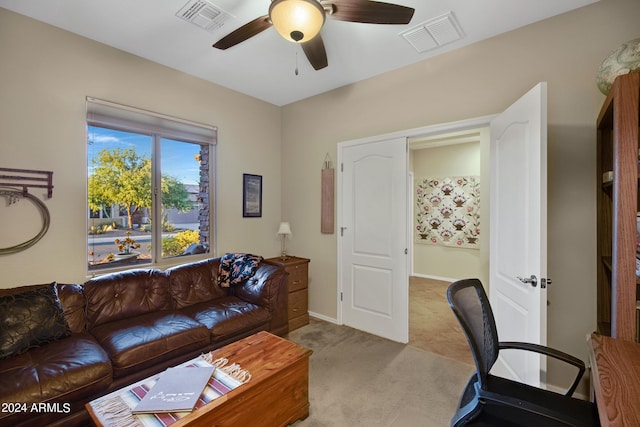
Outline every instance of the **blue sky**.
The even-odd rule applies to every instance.
[[[162,174],[173,176],[184,184],[199,184],[199,165],[194,156],[199,153],[200,145],[162,139]],[[151,157],[152,138],[149,136],[89,126],[88,131],[89,144],[88,149],[89,156],[88,165],[92,167],[91,158],[104,149],[112,150],[117,148],[124,149],[134,148],[137,154],[141,156]]]

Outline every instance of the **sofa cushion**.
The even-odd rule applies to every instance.
[[[134,317],[140,315],[170,309],[172,304],[167,278],[164,272],[156,269],[135,269],[109,274],[91,279],[84,284],[84,292],[87,302],[87,322],[90,329],[101,324]]]
[[[215,286],[219,263],[219,259],[210,259],[177,266],[169,269],[165,272],[169,277],[171,293],[176,308],[180,309],[191,305],[225,296],[228,294],[227,290]]]
[[[100,325],[90,331],[106,351],[112,362],[115,377],[120,377],[179,355],[204,347],[210,343],[209,331],[201,324],[182,314],[171,311],[162,311],[146,314],[130,319],[125,319]]]
[[[69,336],[71,332],[65,318],[57,293],[56,284],[52,283],[13,294],[0,296],[0,359],[14,356],[33,348]]]
[[[65,318],[70,328],[72,333],[80,333],[86,331],[86,321],[85,314],[86,302],[82,286],[75,284],[62,284],[58,283],[57,286],[60,303],[63,309]]]
[[[270,319],[270,314],[266,309],[233,296],[229,296],[206,303],[197,304],[184,309],[181,311],[207,327],[211,333],[211,338],[213,342],[222,341],[231,337],[253,329],[267,326]]]
[[[58,340],[9,359],[0,360],[0,402],[17,402],[29,404],[45,402],[56,402],[67,403],[77,401],[108,388],[112,378],[111,364],[106,353],[90,335],[82,333]],[[9,414],[0,412],[0,419]]]

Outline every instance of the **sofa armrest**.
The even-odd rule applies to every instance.
[[[282,267],[261,262],[254,275],[243,283],[235,287],[235,295],[244,300],[265,308],[271,313],[271,319],[269,331],[275,334],[282,335],[288,333],[288,297],[287,278],[288,274]]]

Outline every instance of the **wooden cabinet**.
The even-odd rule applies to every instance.
[[[631,73],[617,78],[603,105],[597,121],[598,173],[597,177],[600,187],[597,198],[598,210],[598,239],[597,316],[599,333],[629,341],[636,341],[636,305],[638,281],[636,277],[636,217],[640,209],[638,205],[639,131],[640,73]]]
[[[308,306],[308,271],[309,259],[291,256],[287,256],[284,260],[280,257],[267,259],[264,261],[281,266],[289,273],[288,280],[288,309],[289,331],[294,330],[309,323]]]
[[[640,358],[640,344],[618,339],[592,334],[588,339],[589,360],[591,369],[591,388],[597,404],[601,426],[638,426],[640,421],[640,407],[637,403],[640,399],[640,366],[637,362]]]

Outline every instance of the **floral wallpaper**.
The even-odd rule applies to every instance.
[[[479,249],[480,225],[479,209],[480,203],[480,180],[478,176],[461,176],[459,177],[431,178],[416,179],[415,188],[416,209],[415,214],[415,239],[416,243],[450,246]]]

